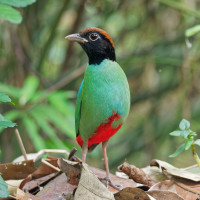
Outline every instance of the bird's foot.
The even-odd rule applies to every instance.
[[[99,180],[106,185],[107,189],[109,185],[117,190],[121,190],[123,188],[121,187],[123,186],[114,184],[110,178],[111,177],[100,178],[99,176]]]

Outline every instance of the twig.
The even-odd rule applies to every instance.
[[[61,171],[59,168],[54,166],[48,162],[44,159],[42,159],[41,162],[54,169],[59,172]]]
[[[15,134],[17,138],[17,140],[19,144],[20,148],[26,162],[28,160],[25,148],[24,147],[22,140],[19,133],[18,129],[15,129]]]
[[[11,195],[9,195],[10,198],[17,199],[15,196]]]
[[[196,150],[194,144],[192,144],[191,147],[192,152],[193,156],[197,163],[200,168],[200,160],[198,154],[197,155]]]

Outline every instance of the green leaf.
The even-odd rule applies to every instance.
[[[198,139],[193,143],[195,144],[199,146],[200,146],[200,139]]]
[[[39,133],[38,128],[35,123],[30,117],[26,116],[24,116],[23,121],[23,123],[33,143],[36,150],[38,151],[42,149],[45,149],[46,147],[45,143]]]
[[[28,77],[25,81],[24,85],[21,91],[21,98],[19,99],[19,103],[22,105],[24,105],[32,98],[35,93],[37,88],[38,88],[39,82],[37,78],[33,76],[29,76],[31,77]]]
[[[190,136],[197,136],[196,132],[194,132],[190,130]]]
[[[17,24],[21,23],[22,19],[22,17],[20,13],[20,12],[13,8],[9,6],[2,4],[0,4],[0,17],[12,23]]]
[[[5,118],[0,114],[0,127],[4,128],[13,127],[17,124],[10,121]]]
[[[3,92],[7,94],[12,98],[17,98],[17,100],[20,96],[20,89],[15,87],[0,83],[0,90]]]
[[[66,148],[66,147],[56,134],[55,130],[52,128],[46,119],[47,117],[45,113],[40,113],[36,110],[38,109],[32,109],[30,112],[31,116],[34,118],[37,123],[45,133],[47,135],[51,138],[54,143],[55,144],[56,144],[58,148]]]
[[[0,92],[0,102],[11,102],[11,98],[10,100],[9,96],[2,92]]]
[[[4,114],[3,118],[4,116],[4,120],[5,118],[12,121],[15,120],[20,117],[21,113],[21,112],[17,110],[14,110],[10,111]],[[0,127],[0,133],[5,129],[2,127]],[[1,119],[1,115],[0,117]]]
[[[181,131],[174,131],[169,134],[172,136],[180,136],[181,135]]]
[[[197,25],[191,28],[187,29],[185,33],[186,37],[190,37],[194,35],[199,32],[200,32],[200,25]]]
[[[59,112],[54,108],[50,106],[42,105],[38,105],[37,108],[37,109],[41,110],[37,112],[40,112],[45,113],[46,117],[48,117],[48,119],[47,120],[52,122],[55,126],[68,136],[71,138],[73,138],[75,137],[74,122],[74,118],[65,116]]]
[[[186,139],[187,139],[189,134],[190,134],[190,130],[185,130],[181,131],[181,136]]]
[[[183,152],[185,145],[185,143],[184,143],[180,145],[175,152],[175,153],[172,154],[168,157],[174,157],[178,156],[181,152]]]
[[[182,120],[179,125],[179,128],[182,130],[189,129],[190,127],[190,122],[185,119],[182,119]]]
[[[5,198],[9,196],[8,186],[6,182],[5,182],[1,176],[0,174],[0,198]]]
[[[190,139],[187,139],[185,143],[185,147],[184,145],[185,150],[188,150],[191,146],[194,141],[191,137]]]
[[[0,3],[6,4],[11,6],[18,7],[26,7],[26,6],[31,4],[37,1],[35,0],[0,0]]]

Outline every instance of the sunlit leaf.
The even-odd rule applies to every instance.
[[[16,124],[10,121],[0,114],[0,127],[4,128],[13,127],[16,125]]]
[[[36,124],[30,117],[27,116],[23,118],[23,124],[25,127],[30,137],[32,142],[33,142],[35,149],[38,151],[42,149],[45,149],[46,145],[45,147],[45,142],[44,142],[42,137],[40,136],[37,125]]]
[[[198,139],[193,143],[195,144],[199,146],[200,146],[200,139]]]
[[[181,132],[181,136],[185,138],[186,139],[187,139],[189,134],[190,134],[190,130],[182,130],[184,131],[179,131]]]
[[[0,17],[12,23],[17,24],[21,23],[22,19],[22,17],[20,13],[20,12],[13,8],[9,6],[2,4],[0,4]]]
[[[188,150],[191,146],[194,140],[190,138],[191,139],[187,139],[185,143],[185,148],[184,146],[185,150]]]
[[[37,78],[33,76],[29,76],[31,77],[28,77],[25,81],[24,85],[21,91],[21,98],[19,100],[20,104],[23,105],[24,105],[29,101],[36,91],[37,87],[38,89],[39,82]]]
[[[172,154],[168,157],[174,157],[178,156],[181,152],[183,152],[185,145],[185,143],[184,143],[180,145],[175,152],[175,153]]]
[[[199,31],[200,33],[200,25],[197,25],[191,28],[187,29],[185,33],[186,37],[190,37],[198,33]]]
[[[2,92],[0,92],[0,102],[11,102],[11,98],[10,100],[9,96]]]
[[[1,173],[0,176],[0,198],[5,198],[9,196],[8,186],[6,182],[5,182],[1,176]]]
[[[182,130],[189,129],[190,125],[190,122],[185,119],[182,119],[182,120],[179,125],[179,128]]]
[[[37,1],[35,0],[0,0],[0,3],[6,4],[11,6],[18,7],[26,7],[26,6],[31,4]]]
[[[72,118],[67,117],[63,115],[54,108],[49,106],[44,105],[43,105],[36,106],[47,116],[49,121],[50,121],[59,129],[65,134],[71,138],[73,138],[75,137],[74,122],[73,120],[72,122]],[[74,121],[74,118],[73,119]]]
[[[55,130],[50,125],[46,119],[48,118],[45,113],[39,112],[38,113],[38,109],[32,109],[30,113],[35,120],[36,122],[39,126],[45,133],[47,135],[48,135],[57,146],[57,148],[66,148],[66,147],[63,143],[58,137],[56,134]]]
[[[15,87],[0,83],[0,90],[8,95],[12,98],[19,98],[20,96],[20,89]]]
[[[172,136],[180,136],[181,135],[181,131],[174,131],[169,134]]]

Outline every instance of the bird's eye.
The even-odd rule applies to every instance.
[[[90,33],[90,37],[89,35],[90,40],[95,41],[99,38],[99,35],[96,33],[92,33],[91,35]]]

